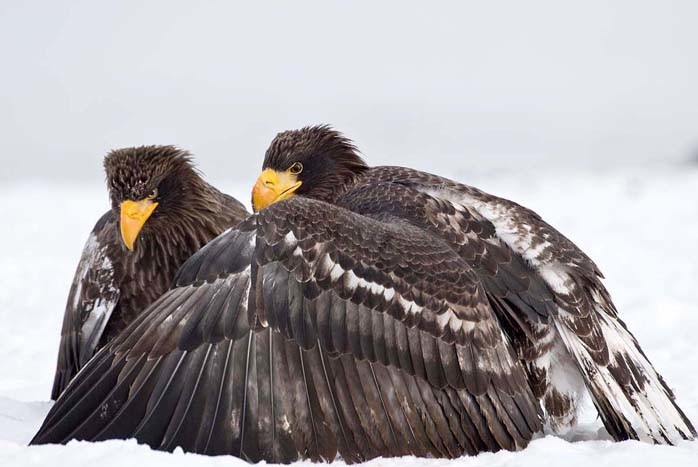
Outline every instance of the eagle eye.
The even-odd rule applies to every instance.
[[[291,174],[296,175],[300,174],[303,170],[303,164],[299,162],[296,162],[288,169]]]

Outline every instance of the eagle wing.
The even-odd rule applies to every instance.
[[[654,368],[625,324],[620,318],[602,281],[603,276],[593,261],[572,242],[544,221],[534,212],[515,203],[441,177],[405,168],[381,167],[372,170],[370,183],[388,182],[410,190],[412,212],[419,212],[420,223],[440,234],[476,271],[496,312],[520,356],[526,362],[534,392],[542,400],[553,428],[564,428],[575,421],[575,398],[584,387],[588,390],[609,433],[616,439],[637,439],[670,444],[695,437],[695,429],[676,403],[674,394]]]
[[[52,399],[57,399],[72,379],[94,354],[106,325],[119,299],[119,289],[116,283],[113,266],[107,254],[108,237],[113,234],[114,226],[113,212],[109,211],[99,219],[87,240],[73,280],[64,314],[56,372],[52,392]]]
[[[154,303],[130,327],[96,355],[52,409],[32,443],[66,442],[71,439],[95,440],[133,437],[158,449],[170,450],[180,445],[187,451],[210,454],[232,454],[251,461],[290,462],[300,458],[331,461],[339,454],[349,463],[379,456],[413,455],[447,457],[523,447],[541,427],[536,403],[520,365],[509,346],[473,272],[445,243],[413,226],[391,219],[379,220],[321,202],[296,198],[275,204],[211,242],[180,268],[175,287]]]

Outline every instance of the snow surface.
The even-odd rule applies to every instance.
[[[443,174],[513,200],[532,208],[583,248],[600,265],[621,314],[659,371],[676,391],[681,406],[694,422],[698,421],[698,358],[696,338],[698,334],[698,202],[698,168],[668,169],[615,169],[611,172],[530,171],[525,174],[508,173],[499,177],[480,174],[475,178],[465,169]],[[0,186],[0,243],[3,247],[0,266],[0,466],[62,465],[106,467],[120,465],[186,466],[243,465],[242,461],[231,457],[213,458],[176,452],[172,454],[153,451],[132,441],[112,441],[96,444],[75,441],[66,446],[25,447],[52,404],[48,402],[54,369],[63,309],[75,268],[88,233],[109,203],[102,185],[82,186],[42,182],[24,182]],[[524,452],[487,454],[457,461],[462,466],[594,465],[692,466],[698,464],[698,443],[684,443],[677,447],[654,446],[636,442],[612,443],[588,406],[581,426],[563,440],[549,436],[535,440]],[[375,460],[370,465],[434,466],[446,465],[446,461],[408,458],[397,461]],[[249,187],[217,185],[247,202]]]

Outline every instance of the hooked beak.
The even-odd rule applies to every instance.
[[[120,227],[122,239],[127,249],[133,251],[135,242],[141,230],[146,222],[158,205],[158,203],[147,199],[138,201],[126,200],[121,203],[120,208]]]
[[[295,191],[303,184],[298,179],[297,175],[292,174],[288,171],[280,172],[270,169],[265,169],[259,177],[252,191],[252,203],[254,212],[261,210],[276,202],[290,198],[294,195]]]

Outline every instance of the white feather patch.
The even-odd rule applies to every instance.
[[[422,190],[428,195],[451,202],[455,206],[460,205],[463,210],[468,209],[474,214],[492,223],[498,238],[513,251],[518,254],[533,267],[537,268],[543,278],[554,291],[561,294],[569,294],[571,286],[569,276],[565,270],[565,265],[558,262],[545,262],[541,259],[553,245],[548,241],[540,238],[533,234],[531,225],[523,222],[517,222],[512,208],[504,202],[486,201],[468,194],[445,189],[434,189],[430,188]]]
[[[564,266],[559,263],[551,263],[540,266],[538,272],[544,280],[551,288],[554,292],[565,295],[570,293],[571,288],[573,284],[571,284],[571,279]]]
[[[561,323],[556,322],[557,327],[567,347],[586,370],[588,380],[600,391],[616,413],[621,414],[642,441],[665,443],[667,439],[673,443],[680,441],[686,436],[690,436],[690,431],[672,402],[670,396],[664,391],[658,375],[652,366],[636,347],[634,339],[620,324],[617,320],[602,309],[597,309],[601,328],[611,356],[611,365],[617,364],[618,355],[623,355],[634,368],[648,380],[641,383],[642,390],[621,387],[608,368],[597,365],[590,356],[586,347],[574,332]]]
[[[78,278],[73,298],[72,308],[77,311],[86,304],[81,301],[84,282],[89,274],[99,274],[102,282],[101,295],[94,300],[91,309],[87,310],[88,314],[80,329],[80,354],[79,358],[81,366],[86,364],[97,346],[118,299],[118,291],[113,285],[113,266],[106,254],[106,247],[101,247],[94,234],[90,234],[84,248],[79,267],[76,274]]]

